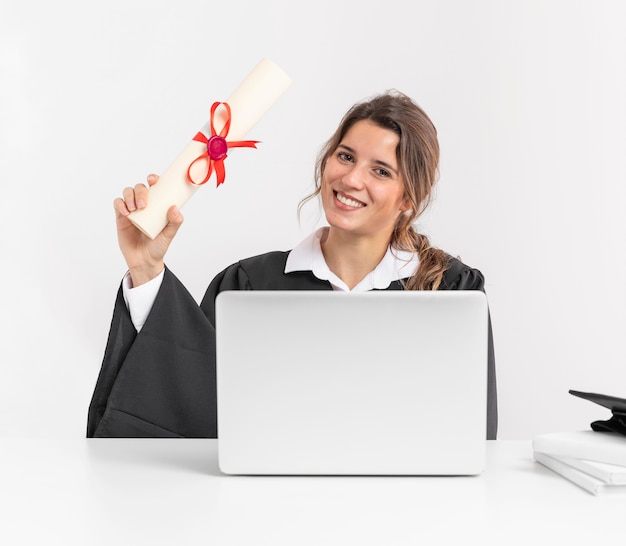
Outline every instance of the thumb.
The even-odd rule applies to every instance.
[[[163,230],[162,233],[167,239],[171,241],[173,239],[184,220],[184,218],[178,207],[174,204],[168,211],[167,215],[168,223]]]

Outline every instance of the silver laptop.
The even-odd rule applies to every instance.
[[[218,432],[219,467],[225,474],[270,475],[477,475],[484,469],[486,442],[488,311],[486,297],[481,291],[380,291],[360,293],[325,291],[232,291],[219,294],[216,301]]]

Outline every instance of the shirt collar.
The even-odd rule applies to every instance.
[[[321,280],[329,281],[335,290],[350,291],[347,285],[328,268],[321,249],[321,240],[327,231],[329,227],[322,227],[307,237],[289,253],[285,268],[285,273],[297,271],[311,271],[315,277]],[[366,291],[374,289],[387,289],[391,282],[410,277],[415,273],[419,264],[417,253],[395,249],[390,246],[382,260],[359,284],[354,287],[351,291]]]

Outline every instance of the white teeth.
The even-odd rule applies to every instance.
[[[339,201],[345,205],[357,208],[365,206],[364,205],[364,204],[353,200],[348,198],[344,196],[337,192],[336,196]]]

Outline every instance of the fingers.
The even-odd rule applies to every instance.
[[[137,184],[134,188],[128,187],[123,190],[123,198],[118,198],[114,200],[114,207],[116,211],[126,217],[129,213],[146,207],[148,200],[148,188],[143,184]]]
[[[123,216],[127,216],[130,212],[127,207],[125,201],[121,198],[116,198],[113,203],[114,208],[117,214]]]
[[[159,176],[155,174],[149,174],[147,177],[148,187],[144,184],[138,184],[133,187],[128,187],[123,190],[123,198],[116,198],[114,201],[114,208],[120,215],[127,216],[131,212],[145,208],[148,202],[148,189],[159,181]]]
[[[134,189],[134,194],[135,204],[137,209],[142,209],[146,207],[148,199],[148,188],[143,184],[137,184]]]

